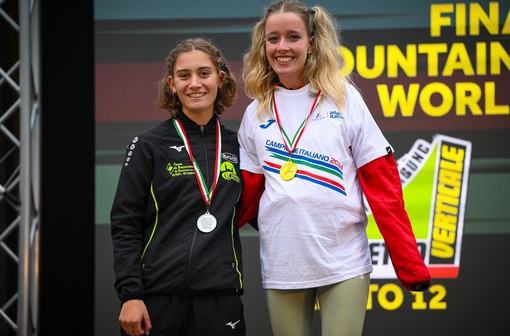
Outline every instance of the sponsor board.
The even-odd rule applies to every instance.
[[[421,254],[433,277],[447,279],[457,278],[460,265],[463,229],[468,187],[469,170],[471,155],[471,142],[444,135],[437,134],[430,143],[422,139],[417,139],[409,152],[399,158],[397,162],[403,189],[404,202],[414,231]],[[371,276],[374,279],[391,279],[396,277],[387,249],[366,201],[369,222],[367,228],[374,270]]]

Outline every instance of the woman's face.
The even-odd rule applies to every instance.
[[[304,69],[308,54],[311,50],[312,41],[307,32],[303,20],[295,13],[290,12],[284,13],[279,12],[270,15],[266,20],[265,31],[265,43],[266,53],[269,64],[278,75],[280,82],[288,88],[299,88],[305,84]]]
[[[198,50],[191,50],[193,51],[183,53],[178,56],[173,70],[174,76],[169,76],[167,79],[168,84],[172,90],[176,92],[182,105],[184,113],[193,120],[199,124],[203,124],[207,123],[214,113],[214,103],[218,93],[218,89],[221,88],[221,78],[218,70],[211,61],[207,54]]]

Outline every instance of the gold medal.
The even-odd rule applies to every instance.
[[[290,157],[294,152],[296,148],[297,144],[301,137],[304,131],[306,125],[310,116],[314,110],[317,106],[321,95],[321,90],[317,91],[314,101],[311,107],[308,115],[304,121],[300,125],[294,137],[289,138],[287,134],[284,130],[280,122],[275,96],[275,89],[272,94],[273,94],[272,98],[273,102],[272,106],[274,115],[279,129],[286,149],[289,154],[289,161],[282,165],[280,169],[280,177],[285,181],[289,181],[293,179],[296,175],[298,170],[296,164],[292,162]]]
[[[289,161],[282,165],[282,166],[280,170],[280,175],[283,180],[287,181],[292,180],[295,176],[297,172],[297,166],[291,161]]]

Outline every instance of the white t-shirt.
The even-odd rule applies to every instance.
[[[258,102],[254,101],[247,107],[241,123],[238,135],[241,147],[240,154],[240,167],[245,170],[265,175],[265,190],[260,201],[258,217],[262,281],[263,287],[267,289],[293,289],[318,287],[335,283],[373,271],[366,232],[367,219],[362,194],[357,177],[357,168],[379,157],[386,155],[392,149],[375,122],[360,94],[353,86],[348,85],[345,111],[342,115],[333,100],[322,98],[310,116],[291,156],[298,169],[297,175],[288,182],[280,177],[279,168],[290,159],[274,114],[263,114],[263,120],[258,119],[256,111]],[[276,89],[275,97],[280,125],[292,142],[299,127],[309,114],[315,95],[309,92],[310,85],[297,90]]]

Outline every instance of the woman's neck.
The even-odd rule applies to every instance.
[[[294,90],[299,89],[306,85],[307,84],[305,80],[301,81],[293,82],[285,81],[285,83],[283,83],[277,76],[274,81],[274,84],[286,89],[290,90]]]
[[[213,116],[214,112],[212,110],[207,112],[203,111],[196,111],[184,110],[183,108],[183,112],[187,117],[198,125],[205,125],[210,121]]]

